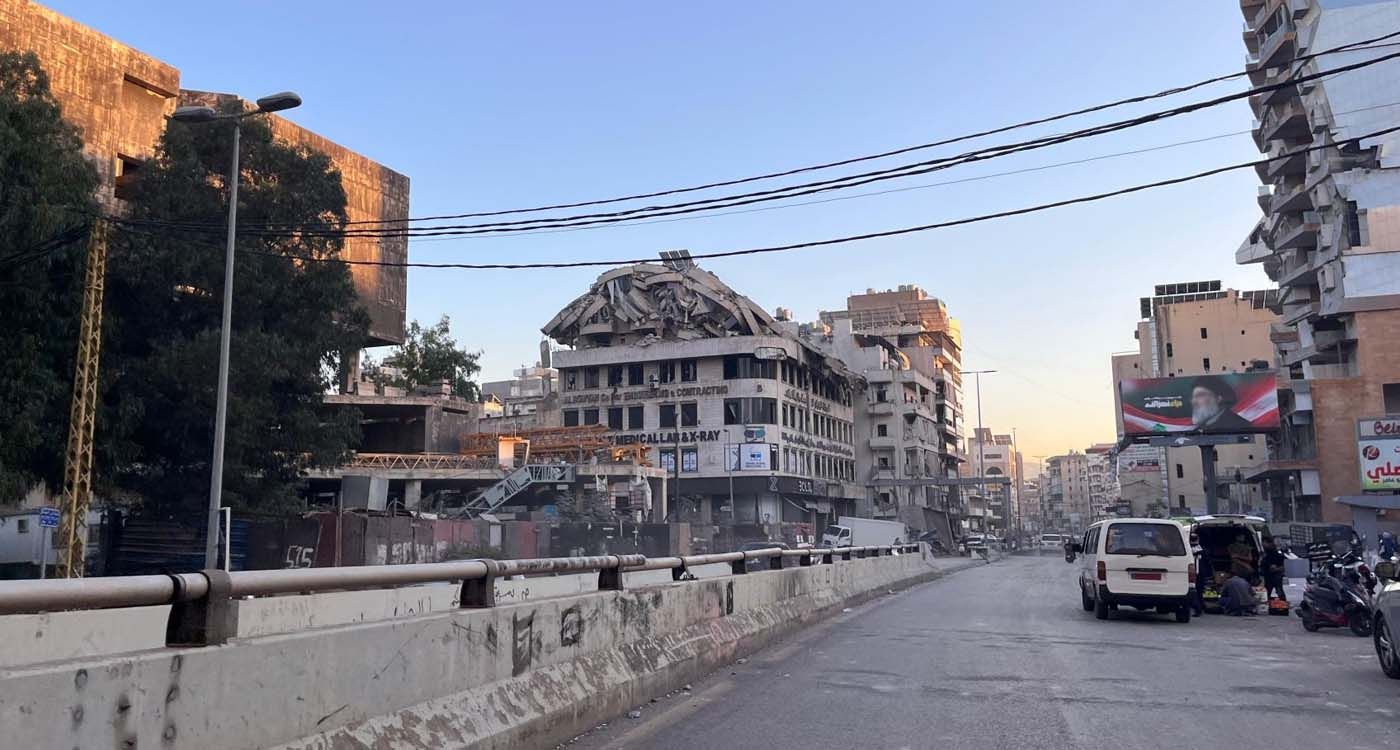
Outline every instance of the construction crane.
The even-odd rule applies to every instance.
[[[63,513],[59,533],[62,549],[57,572],[60,577],[75,578],[84,576],[88,513],[91,502],[91,483],[95,414],[97,409],[98,377],[101,343],[101,329],[107,255],[108,224],[99,218],[90,231],[85,273],[83,300],[65,462],[63,492]]]

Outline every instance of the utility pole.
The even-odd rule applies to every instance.
[[[978,420],[977,433],[978,455],[978,470],[979,490],[984,502],[986,503],[984,449],[982,411],[980,393],[980,374],[994,374],[997,370],[985,370],[963,371],[963,375],[974,374],[976,381],[976,395]]]
[[[64,549],[58,561],[57,577],[77,578],[84,576],[87,533],[87,517],[91,502],[91,481],[95,416],[97,401],[108,230],[108,224],[99,218],[90,230],[78,345],[64,474],[64,512],[59,535]]]

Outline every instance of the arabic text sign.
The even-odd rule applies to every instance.
[[[1358,453],[1362,491],[1387,491],[1400,490],[1400,419],[1360,419],[1358,423]]]
[[[1279,412],[1276,374],[1268,371],[1255,371],[1169,378],[1129,379],[1119,382],[1124,433],[1131,436],[1146,436],[1166,434],[1206,434],[1225,435],[1269,432],[1279,428]]]

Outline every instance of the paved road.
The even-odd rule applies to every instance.
[[[1296,748],[1375,748],[1400,746],[1400,683],[1380,674],[1369,641],[1336,630],[1305,634],[1296,618],[1206,616],[1183,626],[1168,617],[1127,612],[1105,623],[1080,609],[1071,567],[1055,557],[1018,557],[970,570],[862,606],[693,686],[693,691],[642,706],[641,720],[619,719],[573,743],[572,749],[663,748],[674,750],[729,748],[962,748],[1227,748],[1233,750]]]

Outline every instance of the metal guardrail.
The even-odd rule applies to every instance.
[[[623,589],[622,573],[670,569],[673,582],[688,579],[687,570],[707,565],[729,563],[733,574],[748,574],[750,561],[767,560],[767,570],[782,569],[784,559],[795,558],[804,567],[846,560],[920,552],[918,544],[784,550],[777,548],[698,555],[649,558],[642,555],[615,555],[505,560],[482,559],[421,564],[288,569],[225,572],[218,569],[179,574],[12,581],[0,582],[0,615],[163,605],[172,605],[167,631],[167,645],[212,645],[226,642],[234,632],[233,600],[247,597],[372,589],[417,584],[450,582],[462,584],[459,606],[467,608],[495,607],[494,579],[516,576],[598,572],[600,591]]]

